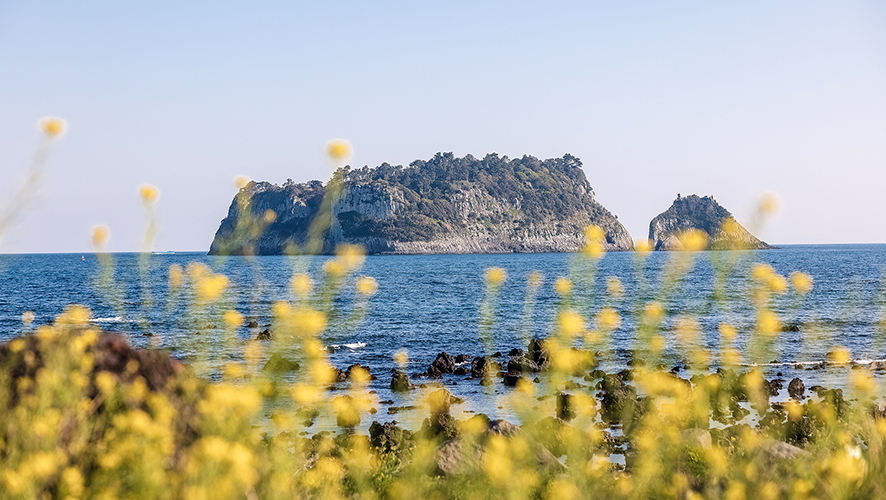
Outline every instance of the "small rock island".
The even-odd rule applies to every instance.
[[[340,168],[327,185],[317,180],[304,183],[287,182],[282,186],[264,182],[249,182],[235,197],[212,242],[209,253],[217,255],[273,255],[291,253],[331,253],[341,243],[360,244],[371,254],[511,253],[576,252],[585,244],[584,230],[590,225],[597,225],[605,234],[604,248],[608,251],[631,250],[633,245],[630,235],[617,218],[596,201],[579,159],[571,155],[543,160],[530,156],[512,159],[492,153],[480,160],[470,155],[459,158],[450,153],[439,153],[428,161],[416,160],[406,167],[383,164],[374,168]]]
[[[769,249],[776,248],[758,239],[738,223],[729,211],[717,203],[712,196],[699,197],[695,194],[683,197],[678,194],[677,198],[667,210],[651,220],[649,227],[649,239],[654,250],[661,251],[684,250],[685,246],[680,236],[691,230],[697,230],[707,235],[707,249],[714,250],[739,249]]]

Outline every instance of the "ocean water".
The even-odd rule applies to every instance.
[[[667,333],[678,316],[687,315],[699,321],[702,341],[714,350],[721,342],[716,326],[725,321],[739,328],[738,346],[742,349],[755,319],[750,294],[752,265],[766,262],[782,275],[801,270],[814,279],[813,291],[803,298],[791,293],[777,297],[772,306],[784,323],[801,326],[779,335],[769,372],[789,378],[799,373],[807,383],[838,383],[846,377],[838,369],[810,370],[835,345],[846,346],[859,363],[886,358],[882,320],[884,316],[883,272],[886,265],[886,245],[789,245],[778,250],[686,253],[609,253],[594,265],[575,254],[369,256],[358,273],[374,277],[380,286],[360,324],[345,325],[354,303],[352,280],[335,299],[336,314],[322,340],[333,364],[342,369],[353,363],[366,364],[379,379],[370,385],[380,398],[406,402],[388,389],[393,354],[401,349],[409,352],[409,374],[423,372],[438,353],[479,355],[525,347],[527,338],[548,336],[562,302],[551,286],[558,275],[574,279],[573,308],[589,317],[605,305],[618,310],[624,319],[611,338],[612,351],[604,357],[604,369],[623,368],[635,343],[633,317],[649,300],[660,300],[669,314],[665,329],[674,363],[679,361],[679,342]],[[238,356],[243,343],[271,324],[270,306],[276,301],[290,299],[289,282],[294,272],[309,271],[319,282],[325,257],[211,257],[196,252],[158,255],[110,254],[103,261],[95,254],[48,254],[0,255],[0,342],[26,332],[35,326],[51,322],[69,303],[84,304],[92,310],[95,323],[105,330],[126,334],[134,345],[162,347],[188,362],[199,349],[210,349],[218,363]],[[236,308],[260,327],[239,329],[235,346],[222,340],[220,318],[189,316],[186,295],[170,300],[167,271],[172,264],[187,265],[198,261],[229,277],[231,285],[224,298],[224,307]],[[480,307],[485,295],[484,271],[493,265],[507,270],[507,278],[493,301],[495,314],[491,347],[481,342],[479,334]],[[473,402],[473,408],[496,413],[495,396],[508,390],[499,385],[490,393],[462,377],[450,376],[441,380],[452,392]],[[537,270],[544,275],[531,318],[525,315],[527,276]],[[619,301],[605,293],[608,277],[617,277],[625,288]],[[723,297],[713,300],[714,274],[727,267]],[[668,284],[675,269],[692,262],[680,281]],[[24,311],[34,311],[37,320],[28,328],[21,322]]]

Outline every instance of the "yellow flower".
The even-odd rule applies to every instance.
[[[805,294],[811,291],[813,285],[813,281],[812,277],[808,274],[801,272],[792,272],[790,275],[790,279],[793,286],[796,292],[800,294]]]
[[[777,194],[769,192],[771,193],[765,193],[759,198],[758,210],[765,215],[772,215],[778,212],[781,206],[781,199]]]
[[[297,329],[301,332],[308,335],[315,336],[320,334],[326,329],[327,323],[327,317],[323,312],[311,309],[299,309],[294,314],[294,318]]]
[[[497,267],[491,267],[486,269],[484,277],[486,281],[489,286],[496,287],[503,283],[507,277],[507,272],[503,268]]]
[[[574,337],[582,332],[585,327],[585,319],[579,314],[573,311],[565,311],[558,316],[558,323],[560,332],[564,335],[570,338]]]
[[[634,244],[634,250],[641,254],[646,254],[650,252],[653,248],[651,240],[647,239],[639,239]]]
[[[244,318],[242,314],[235,310],[227,310],[224,314],[224,320],[227,325],[231,328],[237,328],[241,326],[244,322]]]
[[[350,143],[343,139],[335,139],[327,143],[326,151],[329,158],[337,163],[342,163],[347,161],[352,154],[352,147]]]
[[[658,322],[662,320],[664,316],[664,309],[661,303],[657,301],[652,301],[647,304],[644,309],[643,314],[645,320],[649,322]]]
[[[341,244],[336,247],[336,254],[338,258],[348,271],[354,271],[364,264],[366,251],[362,245]]]
[[[621,318],[618,312],[613,309],[608,307],[604,307],[597,313],[596,322],[597,326],[600,330],[609,331],[616,329],[621,325]]]
[[[603,256],[605,253],[604,243],[605,239],[605,231],[594,225],[590,225],[585,230],[584,235],[586,240],[585,244],[582,248],[582,252],[587,256],[591,258],[597,259]]]
[[[584,235],[588,241],[602,241],[605,237],[605,233],[602,229],[595,225],[589,225],[585,230]]]
[[[247,186],[250,181],[250,179],[246,176],[241,176],[243,175],[235,177],[234,182],[235,186],[239,189],[242,189]]]
[[[109,230],[107,226],[103,225],[98,225],[93,227],[92,233],[91,237],[92,237],[93,246],[97,248],[101,248],[105,245],[109,238]]]
[[[408,355],[406,350],[400,350],[393,354],[393,359],[401,368],[405,367],[408,361]]]
[[[378,286],[376,281],[374,278],[367,276],[360,276],[357,280],[356,285],[356,289],[359,294],[366,296],[370,296],[376,293]]]
[[[145,204],[149,204],[155,201],[159,196],[159,191],[155,187],[148,184],[143,184],[139,189],[139,195]]]
[[[323,269],[327,274],[334,278],[340,278],[344,276],[348,271],[346,267],[343,262],[338,259],[330,259],[324,262]]]
[[[46,117],[39,120],[38,125],[39,129],[49,138],[55,138],[60,136],[66,131],[66,123],[63,119],[55,117]]]
[[[614,298],[621,298],[624,292],[623,286],[621,282],[617,277],[612,276],[607,279],[606,283],[607,285],[607,290],[610,296]]]
[[[718,327],[718,331],[724,339],[728,341],[732,341],[737,335],[737,331],[735,327],[726,323],[721,323]]]
[[[702,231],[694,229],[689,229],[691,230],[684,231],[678,238],[682,244],[685,251],[697,251],[706,250],[708,243],[708,235]]]
[[[270,224],[276,221],[277,217],[277,213],[270,209],[267,209],[263,214],[263,219],[266,223]]]
[[[313,281],[311,277],[303,273],[296,273],[291,280],[290,286],[295,295],[302,298],[306,298],[311,292],[313,288]]]
[[[568,278],[562,277],[557,277],[554,283],[554,289],[556,293],[562,296],[568,295],[572,289],[572,282]]]
[[[538,271],[533,271],[528,275],[527,282],[528,286],[533,289],[538,288],[543,280],[543,274]]]
[[[777,316],[773,311],[768,310],[764,310],[757,313],[757,329],[760,334],[767,336],[774,336],[778,334],[781,329],[781,324]]]
[[[196,292],[198,299],[203,302],[213,302],[219,299],[229,285],[229,281],[226,276],[219,274],[215,274],[204,278],[197,283]]]
[[[851,357],[851,351],[845,347],[839,346],[835,346],[828,354],[828,358],[831,362],[839,364],[844,364],[850,361]]]
[[[168,274],[169,284],[170,288],[174,289],[178,289],[182,286],[184,279],[182,266],[178,264],[173,264],[169,266]]]

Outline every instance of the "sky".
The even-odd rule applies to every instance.
[[[886,242],[886,5],[883,1],[605,2],[426,1],[422,2],[146,2],[7,0],[0,2],[0,208],[6,207],[23,180],[40,139],[35,123],[44,115],[65,118],[69,131],[56,142],[38,190],[0,240],[0,252],[89,252],[91,227],[99,223],[110,227],[109,251],[141,250],[147,222],[137,191],[144,182],[158,187],[156,250],[206,251],[235,194],[236,175],[278,183],[329,178],[324,149],[330,138],[345,138],[354,145],[353,165],[405,164],[441,153],[551,158],[570,153],[580,158],[599,202],[618,216],[635,240],[647,237],[649,220],[669,207],[677,194],[712,195],[741,221],[749,220],[762,193],[777,193],[783,204],[757,235],[773,244]]]

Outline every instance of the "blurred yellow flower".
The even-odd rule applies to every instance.
[[[335,252],[338,258],[345,267],[348,272],[355,270],[362,266],[365,260],[366,251],[362,245],[346,244],[337,245]]]
[[[800,294],[805,294],[811,292],[813,285],[813,280],[810,275],[802,272],[792,272],[790,275],[791,282],[796,292]]]
[[[692,229],[685,231],[678,236],[679,241],[681,242],[685,251],[701,251],[706,249],[708,245],[708,237],[705,232],[695,229]]]
[[[566,337],[572,338],[581,333],[585,327],[585,320],[579,313],[572,311],[565,311],[558,315],[558,321],[559,331]]]
[[[224,322],[231,328],[238,328],[243,325],[244,321],[244,316],[239,312],[235,310],[227,310],[224,314]]]
[[[139,195],[143,202],[149,204],[155,201],[159,196],[159,192],[157,188],[151,185],[147,184],[143,184],[139,189]]]
[[[338,163],[346,162],[352,155],[352,147],[350,143],[343,139],[334,139],[327,143],[326,151],[329,158],[335,162]]]
[[[624,292],[624,288],[621,282],[617,277],[612,276],[607,278],[606,282],[608,294],[614,298],[618,299],[621,298]]]
[[[781,207],[781,199],[777,194],[770,192],[768,193],[764,193],[760,198],[758,204],[758,210],[765,215],[773,215],[779,211]]]
[[[197,282],[196,289],[196,293],[198,300],[209,303],[214,302],[220,298],[229,285],[229,281],[226,276],[219,274],[215,274],[213,275],[207,276]]]
[[[664,317],[664,309],[661,303],[657,301],[652,301],[647,304],[644,308],[643,315],[644,319],[648,322],[657,322],[661,321]]]
[[[38,120],[38,127],[40,131],[50,138],[55,138],[61,136],[66,130],[66,123],[63,119],[55,117],[46,117]]]
[[[621,324],[621,317],[618,312],[613,309],[608,307],[603,307],[598,313],[596,317],[596,324],[599,329],[603,331],[609,331],[617,329]]]
[[[781,324],[776,313],[769,310],[763,310],[758,312],[757,317],[757,332],[766,336],[775,336],[781,331]]]
[[[558,295],[563,296],[567,295],[571,292],[572,288],[572,282],[568,278],[562,277],[557,277],[554,283],[553,287],[555,291]]]
[[[393,359],[401,368],[405,367],[408,361],[408,355],[406,350],[400,350],[393,354]]]
[[[737,331],[735,327],[729,324],[725,323],[721,323],[718,327],[718,331],[725,340],[730,341],[734,340],[737,335]]]
[[[93,227],[91,236],[92,238],[93,246],[96,248],[102,248],[107,242],[109,238],[109,230],[107,226],[103,225],[98,225]]]
[[[290,283],[290,286],[294,294],[299,297],[304,298],[308,297],[313,288],[313,280],[309,275],[302,273],[296,273],[293,277]]]
[[[378,288],[377,282],[374,278],[367,276],[360,276],[357,280],[356,284],[356,288],[357,292],[361,295],[368,296],[375,294]]]
[[[348,270],[346,265],[342,261],[337,258],[333,258],[325,261],[323,265],[323,271],[331,277],[336,278],[340,278],[347,274]]]
[[[182,267],[178,264],[173,264],[169,266],[168,275],[169,284],[170,288],[175,289],[179,289],[182,285],[184,280],[184,276]]]
[[[507,276],[507,272],[503,268],[497,267],[491,267],[486,269],[484,276],[487,284],[490,286],[494,287],[498,286],[506,280]]]
[[[243,175],[235,177],[234,182],[235,186],[239,189],[242,189],[247,186],[250,181],[250,179],[246,176],[241,176]]]
[[[653,248],[652,241],[648,239],[640,239],[634,242],[634,248],[635,251],[641,254],[646,254],[650,252]]]
[[[267,209],[263,214],[263,219],[266,223],[270,224],[276,221],[277,217],[277,216],[276,212],[270,209]]]
[[[832,348],[828,354],[828,360],[834,363],[839,364],[843,364],[848,363],[851,359],[851,352],[848,348],[841,346],[837,346]]]
[[[296,326],[301,333],[312,336],[318,335],[326,329],[327,323],[327,317],[323,312],[312,309],[299,309],[294,312],[294,317]]]
[[[543,280],[543,274],[538,271],[533,271],[528,275],[527,282],[528,286],[533,289],[538,288],[541,284]]]

